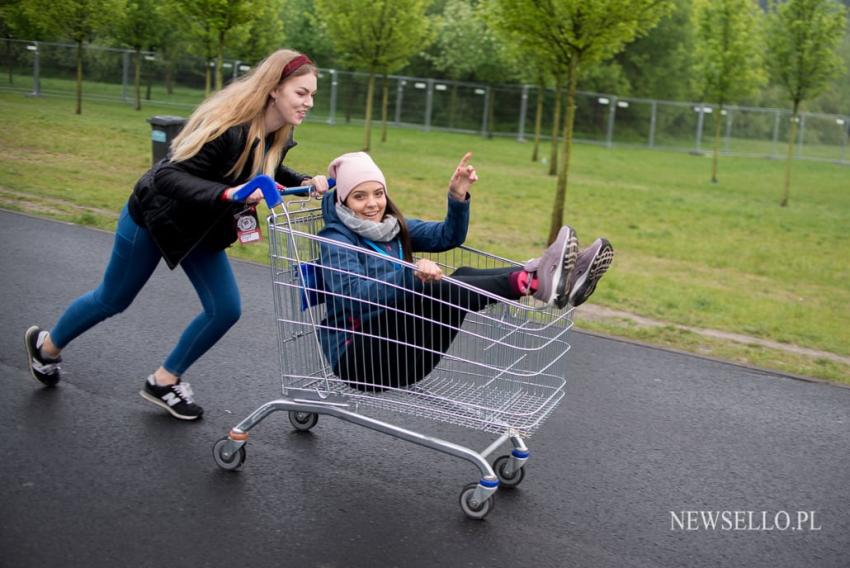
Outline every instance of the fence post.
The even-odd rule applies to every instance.
[[[331,125],[335,125],[335,118],[337,102],[338,86],[338,75],[335,69],[329,70],[331,78],[331,90],[329,108],[329,113],[327,123]]]
[[[699,109],[699,113],[697,126],[696,139],[696,145],[695,152],[701,155],[701,143],[704,121],[704,113],[705,109],[704,105],[700,102]]]
[[[395,114],[395,125],[399,125],[401,122],[401,116],[403,99],[403,95],[404,87],[406,84],[406,80],[399,77],[397,87],[396,103]]]
[[[40,48],[37,41],[33,41],[31,46],[26,47],[28,50],[33,51],[33,89],[29,96],[40,96]]]
[[[802,148],[804,139],[805,121],[805,114],[801,113],[798,116],[799,123],[799,127],[796,154],[798,159],[802,157]]]
[[[726,153],[730,153],[730,145],[731,133],[733,121],[733,112],[731,108],[724,109],[726,116],[726,126],[725,131],[724,150]]]
[[[525,142],[525,124],[527,112],[527,108],[529,87],[528,85],[523,85],[522,89],[520,113],[517,141],[520,142]]]
[[[241,64],[241,60],[235,60],[233,64],[233,71],[232,80],[236,80],[238,77],[238,71]]]
[[[430,131],[431,127],[431,123],[433,107],[433,103],[434,79],[428,79],[427,82],[426,103],[425,118],[425,131]]]
[[[611,149],[612,143],[613,135],[617,104],[618,98],[615,96],[611,96],[609,104],[608,123],[606,126],[606,147]]]
[[[842,144],[842,148],[840,161],[844,164],[847,160],[847,152],[848,136],[850,136],[850,129],[848,126],[848,122],[850,122],[847,117],[842,117],[844,118],[839,119],[842,127],[843,133]]]
[[[771,158],[776,160],[777,156],[777,146],[778,142],[779,130],[781,118],[781,111],[777,110],[773,112],[775,112],[775,116],[773,132],[772,149]]]
[[[656,121],[657,113],[657,101],[653,100],[651,104],[651,113],[650,124],[649,137],[648,144],[650,148],[654,148],[655,142]]]

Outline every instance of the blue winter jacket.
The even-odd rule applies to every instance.
[[[390,260],[403,258],[400,237],[389,243],[373,243],[388,255],[379,257],[323,243],[321,247],[321,263],[323,267],[322,276],[327,315],[320,328],[320,343],[327,359],[333,368],[351,340],[350,334],[343,330],[357,330],[366,321],[383,311],[380,306],[393,304],[397,296],[407,289],[415,289],[422,285],[414,275],[414,271]],[[469,194],[462,202],[448,197],[447,215],[443,222],[430,222],[406,218],[413,252],[442,252],[461,245],[466,239],[469,219]],[[345,226],[335,210],[336,192],[328,192],[322,200],[322,210],[325,227],[319,232],[320,236],[371,251],[376,251],[369,242]],[[357,301],[356,298],[379,304],[375,305]]]

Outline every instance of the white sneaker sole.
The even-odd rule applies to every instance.
[[[575,231],[570,230],[570,236],[565,240],[565,244],[561,253],[562,263],[561,270],[556,272],[553,278],[552,295],[548,300],[548,304],[553,305],[560,309],[565,307],[568,302],[569,290],[568,286],[575,266],[578,254],[578,240]]]
[[[141,389],[139,392],[142,398],[162,408],[167,411],[173,416],[178,419],[190,421],[199,419],[203,415],[189,416],[180,414],[156,397]]]

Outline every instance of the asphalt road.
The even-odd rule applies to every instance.
[[[456,502],[461,487],[479,475],[470,464],[326,417],[308,434],[294,433],[282,412],[252,431],[245,468],[237,473],[222,471],[212,462],[211,445],[250,411],[278,395],[278,368],[268,268],[234,262],[244,301],[243,320],[186,375],[207,415],[199,424],[178,422],[137,396],[145,376],[159,364],[199,306],[186,276],[162,266],[131,308],[81,337],[65,350],[62,383],[54,390],[41,389],[24,368],[23,332],[31,323],[50,327],[71,300],[96,285],[111,247],[111,234],[0,211],[0,377],[0,567],[273,566],[374,567],[392,566],[831,567],[850,567],[850,389],[799,380],[604,338],[573,332],[565,400],[529,443],[532,455],[522,487],[496,494],[496,508],[484,522],[467,521]],[[490,443],[486,435],[406,418],[400,419],[414,428],[480,449]],[[713,530],[685,511],[729,511]],[[753,518],[734,517],[734,511],[753,511]]]

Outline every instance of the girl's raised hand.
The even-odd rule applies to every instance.
[[[472,152],[467,152],[461,160],[450,181],[449,190],[450,194],[456,199],[461,200],[465,200],[470,187],[474,183],[479,180],[475,168],[468,163],[472,156]]]

